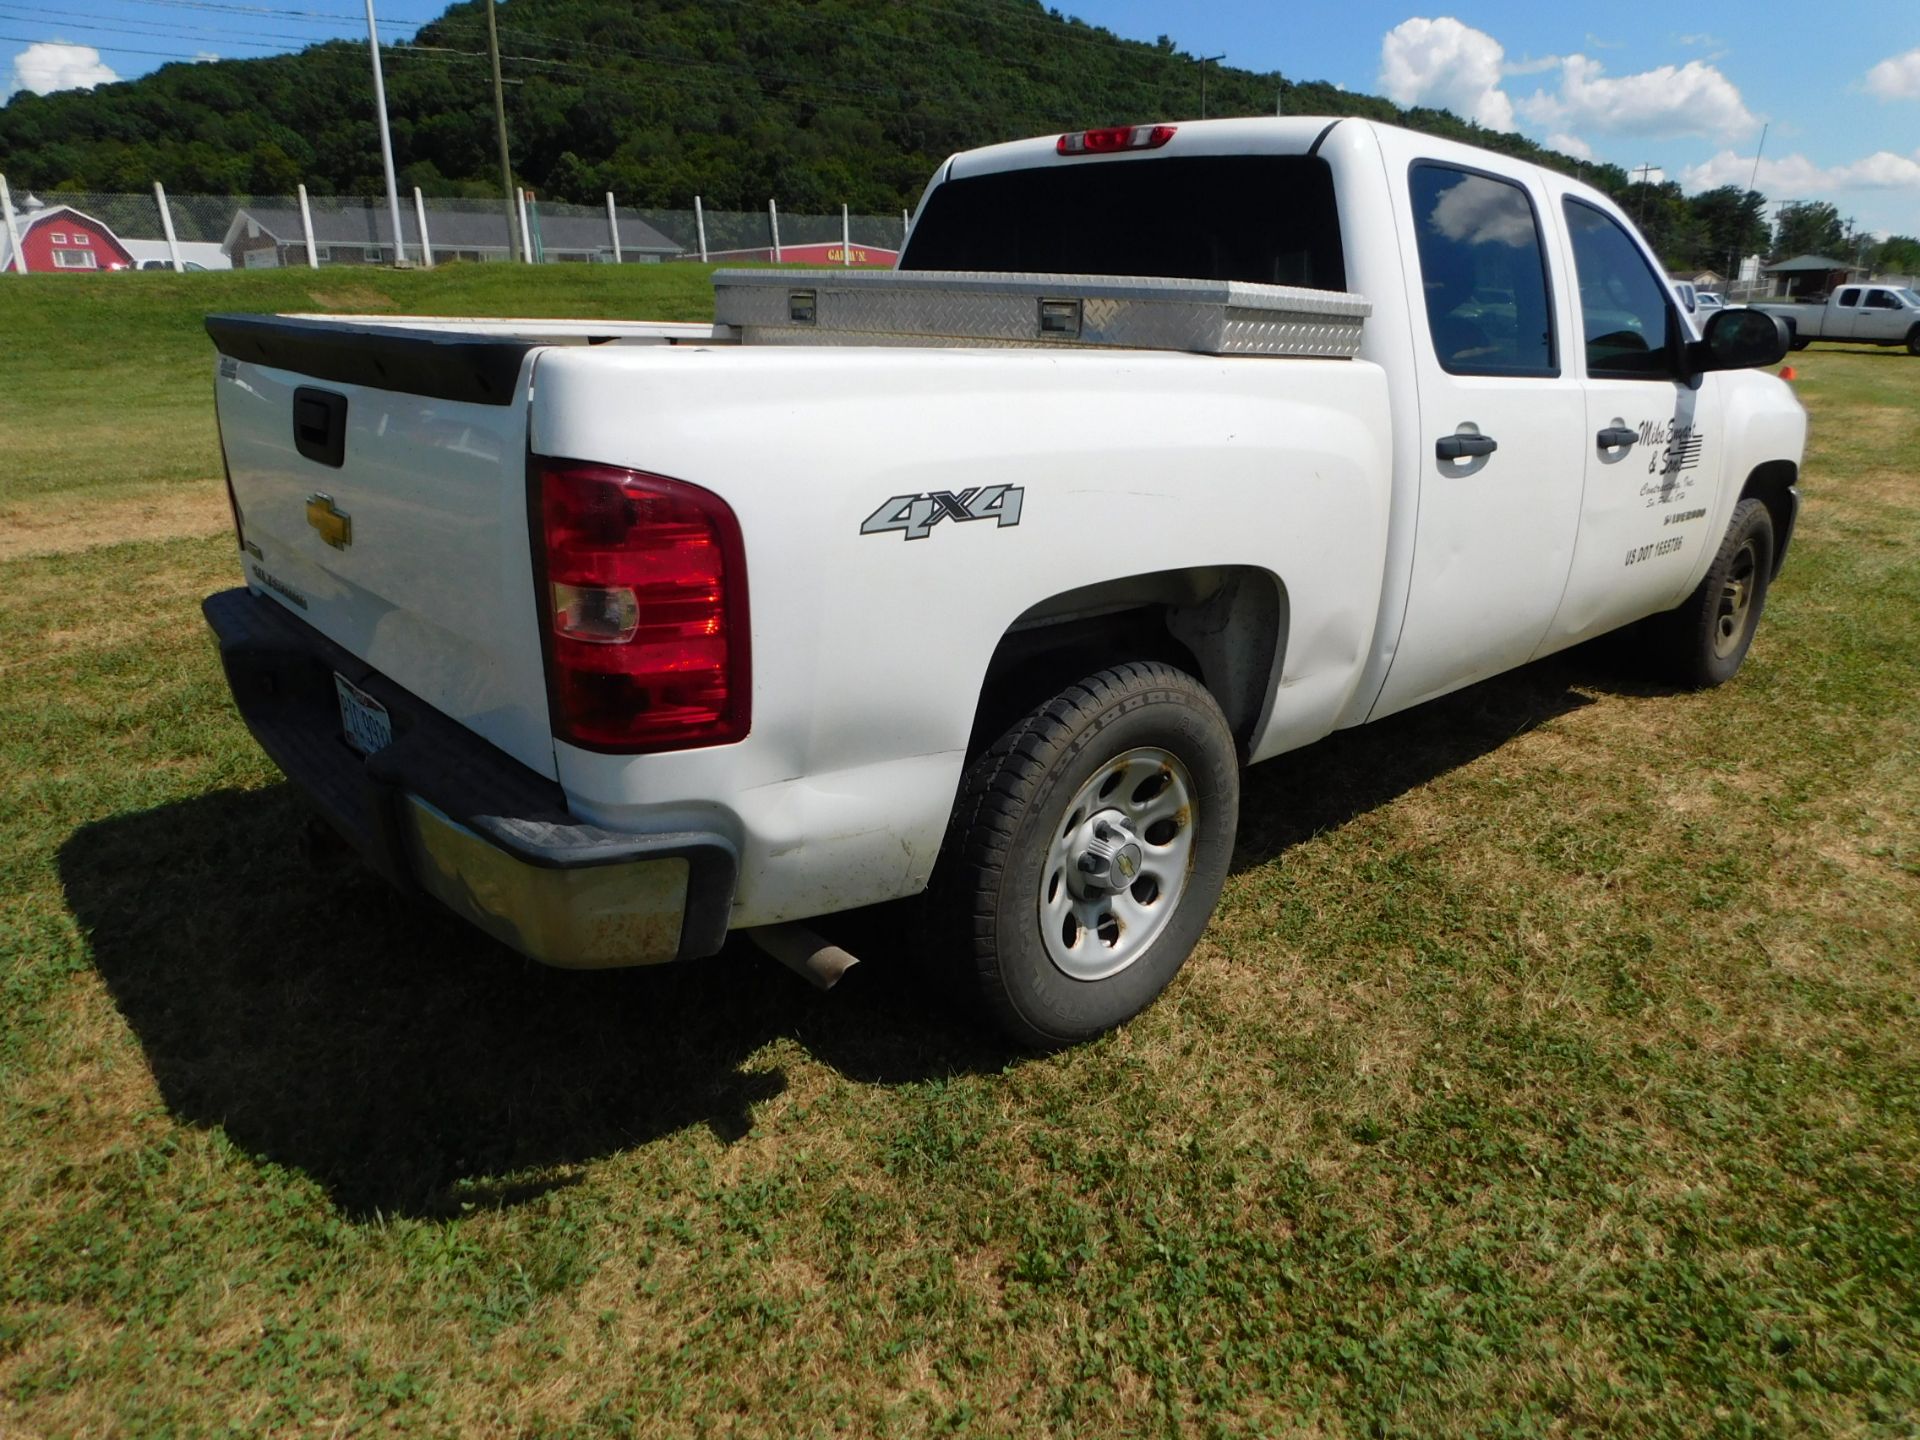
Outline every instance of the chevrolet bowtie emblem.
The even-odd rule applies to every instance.
[[[306,520],[326,544],[337,549],[346,549],[352,542],[352,525],[350,516],[337,508],[331,495],[316,492],[308,497],[306,503]]]

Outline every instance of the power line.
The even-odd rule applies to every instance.
[[[0,19],[25,21],[34,19],[37,14],[57,17],[61,31],[73,30],[143,38],[164,38],[174,35],[198,35],[218,43],[279,51],[286,49],[279,41],[296,41],[304,46],[315,43],[313,37],[288,35],[283,32],[251,31],[255,35],[277,37],[273,39],[247,39],[227,32],[192,26],[168,26],[161,28],[126,29],[121,26],[140,25],[139,21],[123,21],[120,26],[95,25],[66,17],[72,12],[61,12],[35,7],[0,4]],[[32,43],[63,44],[60,39]]]
[[[293,9],[232,3],[227,0],[120,0],[120,3],[220,12],[294,20],[320,20],[356,25],[364,22],[362,16],[347,12]],[[405,25],[429,24],[435,17],[420,19],[388,16],[389,22]]]

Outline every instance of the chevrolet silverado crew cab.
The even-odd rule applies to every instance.
[[[803,921],[918,895],[925,939],[902,954],[943,958],[1015,1039],[1038,1048],[1069,1043],[1127,1020],[1167,986],[1206,927],[1227,873],[1238,818],[1240,769],[1638,621],[1646,658],[1688,684],[1718,685],[1741,666],[1794,526],[1806,417],[1771,365],[1787,345],[1779,321],[1736,309],[1691,329],[1648,246],[1607,197],[1553,171],[1370,121],[1285,118],[1116,127],[992,146],[950,158],[925,190],[897,271],[720,273],[714,324],[214,316],[217,408],[246,583],[205,602],[239,712],[266,750],[378,872],[547,964],[588,968],[702,958],[739,930],[816,975],[840,960]]]
[[[1920,355],[1920,294],[1910,288],[1871,284],[1851,284],[1834,291],[1824,303],[1756,303],[1749,307],[1781,318],[1788,327],[1792,349],[1802,349],[1813,340],[1882,346],[1904,346],[1911,354]]]

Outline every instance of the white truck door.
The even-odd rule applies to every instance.
[[[1582,474],[1583,396],[1561,355],[1568,314],[1553,278],[1539,212],[1547,197],[1534,182],[1425,158],[1412,148],[1403,186],[1393,185],[1418,375],[1421,482],[1408,598],[1394,659],[1372,713],[1376,718],[1520,664],[1537,648],[1560,600],[1576,539]],[[1382,132],[1391,167],[1400,137]]]
[[[1710,374],[1691,382],[1680,378],[1687,329],[1656,267],[1621,220],[1584,198],[1565,194],[1559,202],[1577,295],[1582,344],[1571,358],[1584,375],[1587,417],[1583,433],[1585,481],[1579,539],[1564,598],[1542,652],[1560,648],[1678,603],[1701,568],[1702,551],[1719,542],[1712,528],[1726,438],[1720,431],[1720,377]]]
[[[1909,315],[1895,294],[1889,289],[1872,288],[1865,291],[1855,322],[1854,338],[1882,343],[1892,343],[1903,339],[1910,325]]]
[[[1867,313],[1863,307],[1863,293],[1859,288],[1849,287],[1840,291],[1828,305],[1821,333],[1822,338],[1833,340],[1853,338],[1859,335],[1862,317]]]

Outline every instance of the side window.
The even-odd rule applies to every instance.
[[[1897,309],[1902,308],[1897,300],[1891,292],[1879,290],[1868,291],[1866,303],[1868,308],[1885,309]]]
[[[1599,209],[1570,198],[1564,204],[1574,255],[1588,371],[1594,377],[1668,379],[1677,376],[1674,343],[1681,331],[1667,289],[1623,227]]]
[[[1440,363],[1449,373],[1546,377],[1558,375],[1545,255],[1535,212],[1525,189],[1509,181],[1436,163],[1415,163],[1409,181],[1429,330]]]
[[[1850,288],[1841,291],[1835,304],[1843,308],[1850,308],[1857,307],[1860,303],[1860,290]]]

